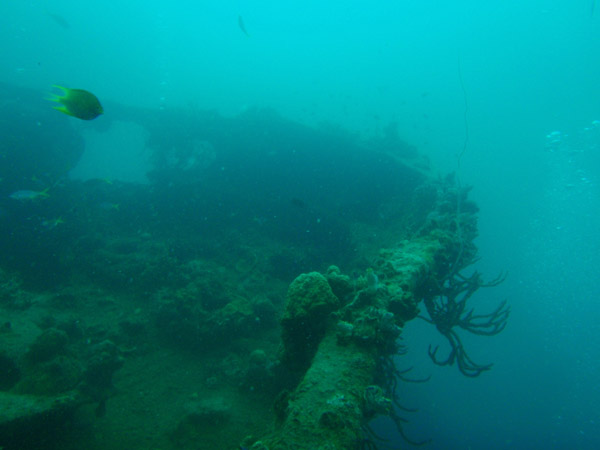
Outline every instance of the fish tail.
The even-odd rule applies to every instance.
[[[74,116],[73,115],[65,106],[57,106],[52,108],[54,109],[70,116]],[[57,100],[55,101],[59,102],[61,101]]]
[[[56,102],[60,102],[60,98],[63,98],[57,95],[51,93],[44,97],[45,100]]]
[[[59,102],[61,101],[61,99],[65,98],[68,91],[68,90],[69,89],[59,85],[52,85],[53,88],[56,88],[62,90],[63,92],[62,94],[50,93],[49,92],[45,98],[45,99],[50,101]]]
[[[53,96],[52,98],[48,98],[48,100],[55,101],[60,101],[60,99],[67,97],[69,89],[59,85],[52,85],[53,88],[59,89],[63,91],[61,94],[50,93],[49,95]]]

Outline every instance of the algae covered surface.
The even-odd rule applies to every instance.
[[[478,280],[447,290],[476,256],[477,208],[452,177],[441,178],[428,172],[422,156],[399,139],[364,142],[339,130],[313,128],[295,123],[267,110],[249,110],[232,118],[197,110],[156,111],[112,105],[114,117],[144,128],[151,165],[145,184],[108,179],[71,180],[49,157],[42,175],[38,164],[19,159],[19,151],[45,141],[51,149],[66,137],[40,129],[18,145],[1,150],[16,163],[2,169],[2,198],[19,189],[46,189],[48,196],[27,201],[10,200],[3,209],[0,260],[0,402],[0,444],[1,448],[121,449],[326,449],[377,448],[378,438],[369,425],[375,417],[388,416],[396,422],[398,436],[413,444],[404,429],[396,385],[403,376],[392,360],[403,353],[402,328],[423,310],[423,300],[434,306],[428,316],[444,336],[452,339],[452,326],[461,326],[443,306],[464,301],[483,283]],[[4,132],[10,134],[12,115],[0,110]],[[458,347],[456,364],[470,363]],[[80,150],[72,150],[70,158],[76,164]],[[69,142],[80,143],[77,129]]]

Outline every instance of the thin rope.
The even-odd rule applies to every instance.
[[[460,179],[460,171],[462,158],[466,152],[468,146],[469,138],[468,113],[469,109],[468,104],[467,92],[463,80],[460,53],[457,58],[457,67],[459,80],[464,102],[464,111],[463,115],[464,125],[464,140],[462,149],[457,156],[456,187],[457,204],[456,207],[456,230],[459,247],[455,261],[448,274],[450,278],[456,274],[459,270],[459,265],[463,255],[464,245],[460,220],[461,214],[461,201],[462,189]]]
[[[461,89],[463,94],[464,106],[464,111],[463,115],[465,136],[464,138],[463,147],[457,158],[457,178],[458,176],[458,171],[460,168],[461,160],[467,149],[469,138],[468,113],[469,110],[468,103],[467,93],[465,87],[463,79],[460,55],[458,55],[457,62],[458,75]]]

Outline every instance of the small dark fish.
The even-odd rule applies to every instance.
[[[51,219],[46,219],[41,222],[41,225],[45,228],[49,230],[53,230],[54,229],[60,225],[65,223],[61,216],[57,218]]]
[[[291,205],[298,208],[306,208],[306,203],[302,200],[298,198],[295,197],[290,200]]]
[[[48,198],[49,194],[47,192],[48,188],[42,191],[24,190],[16,191],[9,195],[10,198],[14,200],[25,201],[41,199]]]
[[[64,29],[70,29],[70,25],[62,16],[52,13],[46,11],[46,15],[52,19],[55,23]]]
[[[241,15],[239,15],[238,18],[238,25],[241,31],[248,37],[250,37],[250,36],[246,29],[243,19]]]
[[[102,202],[98,204],[99,209],[103,210],[104,211],[119,211],[120,207],[119,203],[114,203],[106,201]]]

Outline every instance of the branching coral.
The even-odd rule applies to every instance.
[[[412,370],[412,366],[406,369],[400,370],[396,367],[392,357],[382,358],[381,367],[387,381],[386,392],[392,399],[394,407],[391,411],[390,416],[394,422],[399,433],[405,441],[414,446],[420,446],[429,443],[429,439],[417,441],[408,437],[404,431],[403,425],[409,421],[398,413],[399,410],[410,413],[418,412],[417,408],[409,408],[400,403],[399,396],[397,392],[398,380],[413,383],[424,383],[431,378],[415,379],[406,377],[406,374]]]
[[[363,424],[363,432],[365,439],[360,448],[377,449],[377,443],[384,443],[388,440],[377,434],[369,425],[369,421],[379,414],[384,414],[390,417],[396,426],[398,432],[404,441],[413,446],[420,446],[429,443],[430,439],[418,441],[410,438],[404,430],[404,426],[408,421],[399,411],[403,412],[414,413],[419,410],[415,408],[409,408],[401,404],[397,392],[398,380],[406,382],[419,383],[428,381],[429,377],[422,379],[412,379],[405,376],[412,368],[400,370],[396,367],[393,353],[379,358],[376,381],[382,384],[383,388],[376,385],[368,386],[363,393],[363,412],[365,420]]]
[[[494,311],[488,314],[475,314],[473,309],[466,311],[467,302],[479,288],[496,286],[506,279],[504,273],[486,284],[476,270],[469,278],[457,273],[449,278],[438,291],[437,295],[426,296],[424,302],[430,318],[418,316],[424,320],[435,325],[438,330],[448,341],[451,347],[451,351],[446,359],[438,359],[436,355],[439,347],[429,348],[429,355],[434,363],[438,365],[452,365],[456,362],[461,373],[469,377],[478,377],[482,372],[491,369],[492,364],[481,365],[474,362],[467,353],[457,332],[456,326],[473,334],[489,336],[498,334],[505,328],[510,310],[505,301],[500,304]]]

